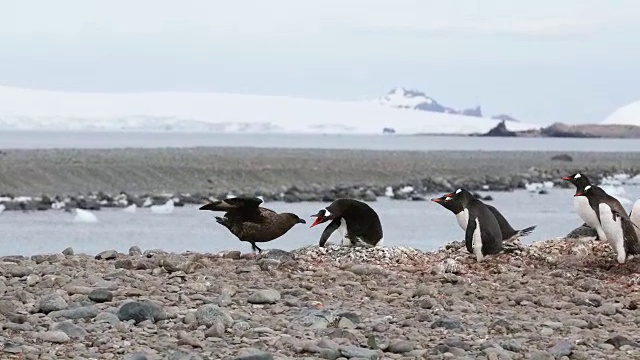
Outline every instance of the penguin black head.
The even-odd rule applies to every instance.
[[[462,210],[457,210],[457,207],[453,200],[453,197],[449,196],[451,194],[445,194],[440,197],[436,198],[432,198],[431,201],[439,204],[448,209],[452,211],[460,211]]]
[[[561,180],[569,181],[579,189],[581,189],[591,184],[590,180],[584,174],[578,173],[576,173],[566,177],[561,178],[563,179]]]
[[[445,194],[440,197],[436,198],[432,198],[431,201],[434,202],[441,204],[443,204],[447,201],[451,199],[452,198],[447,195],[449,194]]]
[[[463,204],[467,204],[476,199],[475,198],[468,190],[467,190],[463,188],[458,188],[455,192],[444,195],[446,200],[446,198],[450,198],[451,199],[445,201],[455,201],[459,202]]]
[[[588,196],[592,193],[592,189],[593,189],[591,185],[588,185],[581,189],[579,187],[574,195],[575,196]]]
[[[316,217],[315,221],[314,221],[310,227],[313,227],[324,222],[335,219],[338,215],[331,213],[328,209],[324,208],[326,209],[321,209],[317,214],[310,216],[312,217]]]

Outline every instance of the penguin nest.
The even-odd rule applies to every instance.
[[[407,247],[359,247],[331,245],[326,247],[308,246],[293,251],[296,260],[309,263],[322,264],[331,263],[336,265],[357,264],[367,264],[394,267],[392,266],[414,265],[429,261],[430,253]]]

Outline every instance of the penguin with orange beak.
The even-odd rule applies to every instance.
[[[348,246],[352,246],[360,244],[371,247],[380,246],[383,244],[383,235],[382,226],[378,214],[367,204],[359,200],[342,198],[336,200],[328,206],[318,211],[318,213],[311,216],[316,218],[311,227],[327,222],[329,223],[321,235],[318,246],[323,247],[332,234],[337,230],[342,234],[342,245]]]

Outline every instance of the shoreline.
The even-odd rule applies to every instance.
[[[186,203],[200,204],[212,198],[225,198],[227,194],[261,196],[267,201],[332,201],[340,196],[370,201],[384,195],[388,186],[392,187],[395,198],[423,200],[425,194],[442,193],[464,187],[471,191],[510,191],[524,188],[526,183],[540,183],[551,180],[556,186],[569,187],[560,177],[579,171],[596,181],[601,177],[621,173],[633,176],[640,172],[640,153],[557,152],[415,151],[340,150],[312,149],[279,149],[194,147],[150,149],[145,148],[111,149],[3,150],[0,155],[0,192],[8,210],[43,210],[51,208],[54,202],[65,202],[56,207],[95,209],[105,206],[150,205],[161,205],[171,197],[178,197],[177,206]],[[32,201],[23,197],[41,198]],[[411,192],[401,191],[413,188]]]
[[[640,259],[630,260],[624,267],[616,267],[612,249],[603,242],[555,239],[524,246],[515,243],[511,253],[488,257],[480,264],[455,242],[430,253],[397,247],[365,249],[334,246],[327,248],[308,246],[289,252],[273,249],[260,255],[235,251],[216,253],[166,253],[161,250],[144,250],[133,245],[127,254],[107,250],[95,256],[76,254],[69,248],[60,253],[18,257],[0,257],[0,318],[4,318],[1,353],[5,359],[42,358],[161,359],[220,359],[359,358],[377,359],[424,358],[467,358],[604,359],[637,358],[640,354],[635,320],[640,296],[635,280],[640,268]]]

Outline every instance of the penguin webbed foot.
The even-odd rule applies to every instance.
[[[354,239],[352,238],[348,238],[350,239],[351,247],[364,248],[370,248],[374,247],[374,246],[364,241],[359,238]]]

